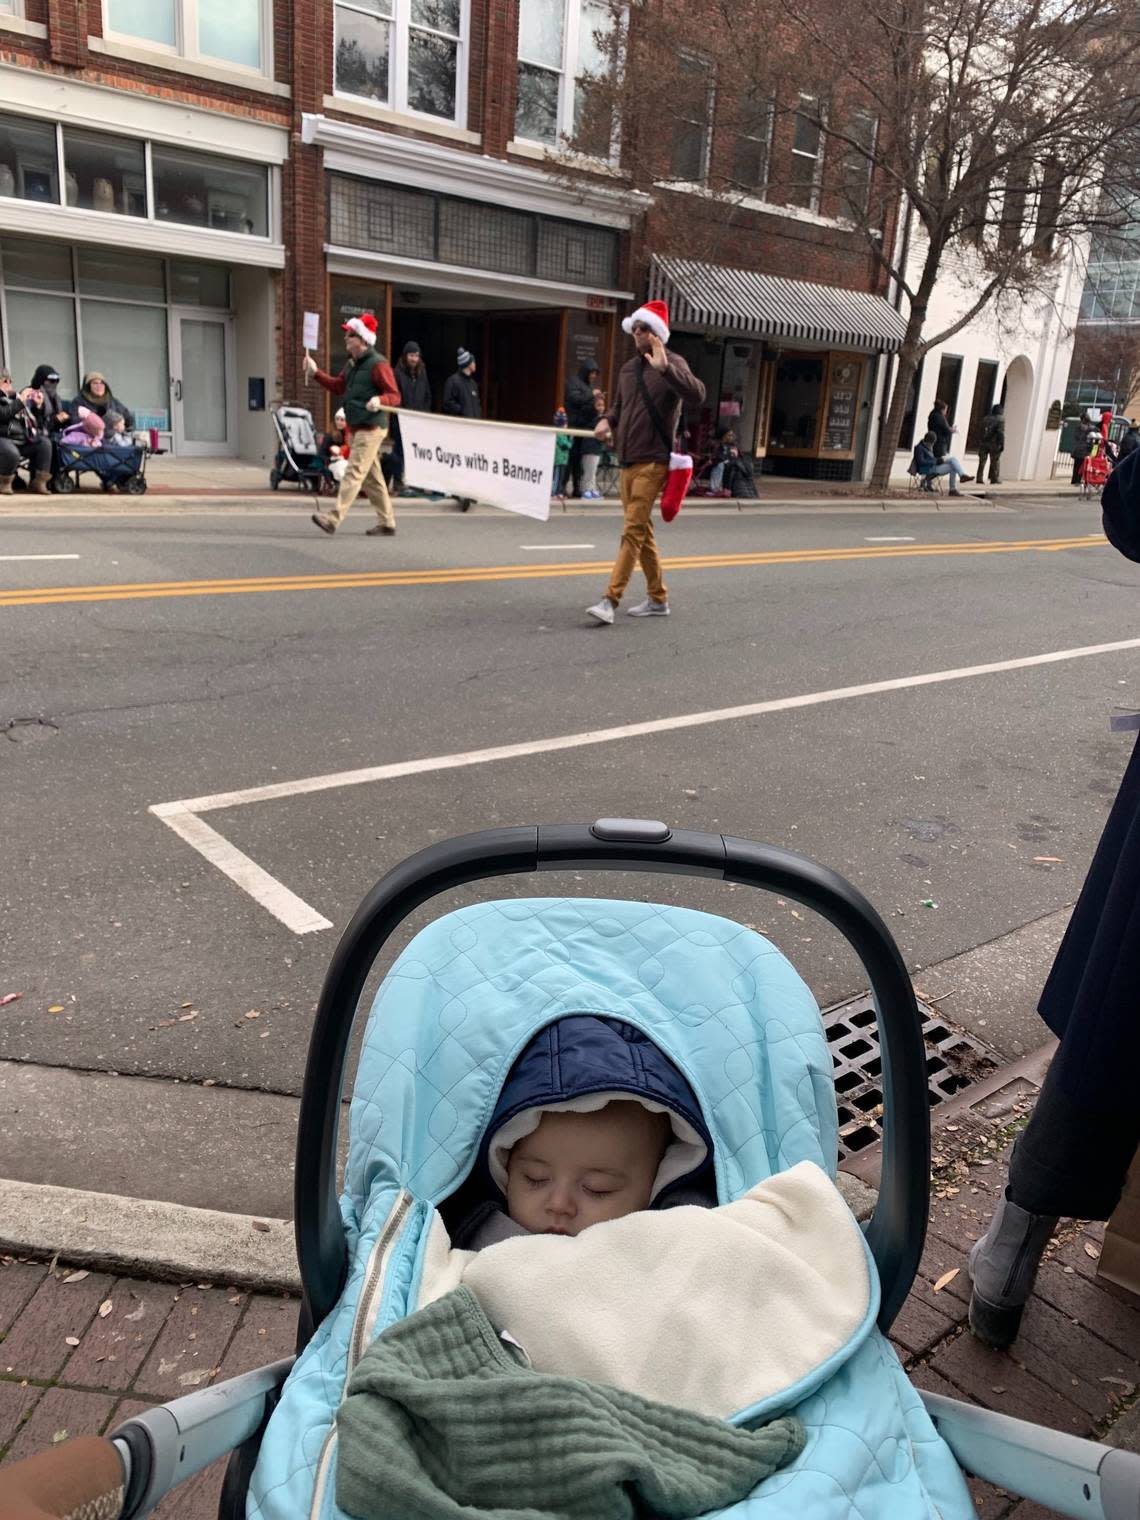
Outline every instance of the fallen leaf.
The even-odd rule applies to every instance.
[[[1115,1385],[1131,1390],[1135,1385],[1129,1381],[1123,1378],[1109,1375],[1100,1377],[1098,1380],[1102,1382]]]
[[[1006,1390],[1004,1385],[991,1385],[991,1391],[997,1394],[1004,1394]]]
[[[248,1010],[244,1016],[247,1019],[258,1019],[261,1015],[259,1010]]]
[[[242,1302],[240,1294],[228,1298],[228,1303],[232,1305],[238,1305]]]
[[[99,1317],[104,1319],[112,1313],[114,1305],[112,1299],[107,1299],[100,1304],[98,1311]]]
[[[64,1012],[64,1005],[55,1004],[48,1007],[47,1011],[51,1014],[58,1014]]]
[[[74,1336],[65,1336],[65,1342],[68,1346],[77,1347],[80,1343],[79,1338]]]
[[[933,1292],[936,1293],[940,1292],[945,1288],[959,1275],[960,1269],[956,1267],[943,1274],[933,1285]]]
[[[61,1443],[68,1439],[68,1431],[64,1428],[53,1433],[52,1440],[53,1445]]]
[[[252,1220],[252,1228],[256,1231],[266,1233],[270,1232],[270,1225],[264,1221],[258,1220]]]
[[[64,1284],[68,1284],[78,1282],[85,1279],[89,1276],[89,1272],[85,1269],[70,1272],[63,1280]]]
[[[1059,863],[1064,863],[1062,857],[1044,856],[1035,856],[1033,859],[1034,863],[1046,863],[1050,864]]]
[[[180,1005],[182,1009],[189,1009],[193,1007],[193,1003],[189,1001],[184,1002]]]
[[[1084,1246],[1085,1254],[1093,1260],[1099,1260],[1101,1253],[1100,1248],[1094,1244],[1086,1242]]]
[[[4,1006],[16,1002],[23,996],[23,992],[13,992],[3,995],[0,999],[0,1006]]]
[[[191,1012],[179,1015],[178,1022],[186,1022],[195,1020],[198,1016],[198,1011],[193,1011]]]

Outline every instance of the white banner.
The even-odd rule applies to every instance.
[[[400,410],[398,414],[403,445],[406,482],[411,486],[468,498],[544,521],[549,520],[556,434],[550,429],[472,421],[464,418]]]

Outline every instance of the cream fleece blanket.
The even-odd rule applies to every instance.
[[[804,1162],[756,1187],[742,1199],[713,1210],[691,1207],[642,1212],[592,1227],[574,1238],[534,1235],[507,1240],[477,1253],[453,1251],[437,1215],[427,1244],[418,1308],[463,1283],[475,1294],[493,1324],[521,1345],[536,1371],[583,1378],[706,1415],[725,1419],[799,1383],[848,1344],[866,1321],[873,1294],[868,1258],[859,1227],[830,1179],[813,1163]]]

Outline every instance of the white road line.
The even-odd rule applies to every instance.
[[[64,553],[60,554],[34,554],[12,555],[0,555],[0,561],[8,562],[17,561],[78,560],[81,556],[77,553]]]
[[[866,536],[864,542],[871,543],[892,543],[915,542],[914,536]]]
[[[864,697],[1140,649],[1140,637],[786,697],[530,741],[315,776],[150,806],[151,811],[298,935],[331,926],[328,921],[203,822],[198,814],[414,775],[422,775],[722,723]]]
[[[163,807],[151,809],[175,832],[288,928],[299,935],[333,927],[330,922],[257,864],[203,820],[186,808],[176,804],[168,804]]]
[[[556,543],[554,544],[523,544],[519,546],[521,550],[531,551],[564,550],[588,550],[596,548],[594,543]]]

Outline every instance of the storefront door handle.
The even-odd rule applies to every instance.
[[[174,386],[174,399],[179,402],[182,400],[182,383],[180,379],[177,379],[173,382]]]

